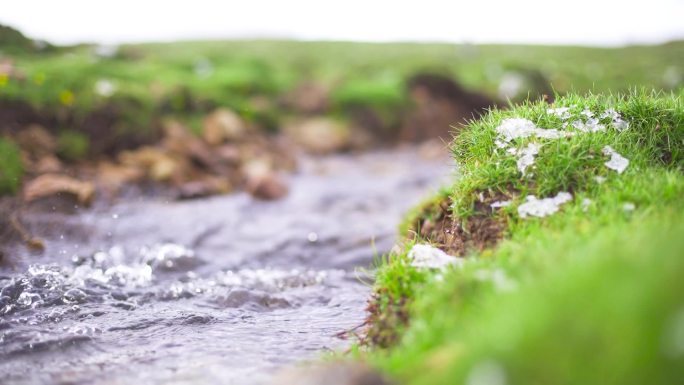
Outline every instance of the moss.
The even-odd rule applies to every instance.
[[[21,183],[21,179],[23,174],[23,167],[20,150],[16,144],[9,140],[0,138],[0,195],[16,193]]]
[[[630,124],[629,130],[610,129],[556,140],[522,139],[516,144],[522,147],[531,141],[544,141],[530,174],[523,178],[516,166],[516,156],[495,148],[496,128],[505,118],[523,117],[544,128],[564,129],[562,121],[546,111],[548,106],[541,103],[524,104],[507,111],[497,111],[465,128],[454,142],[453,151],[462,177],[435,201],[452,200],[450,215],[463,221],[479,216],[491,197],[512,199],[509,207],[488,210],[487,216],[506,220],[506,238],[485,250],[471,249],[462,268],[451,268],[439,274],[424,272],[418,277],[405,259],[387,258],[379,269],[375,296],[401,304],[402,323],[378,323],[370,327],[386,327],[385,336],[395,331],[392,347],[363,357],[408,384],[446,384],[475,382],[479,378],[499,378],[510,384],[548,383],[619,384],[670,384],[683,376],[684,352],[680,347],[684,303],[678,294],[684,289],[684,261],[681,257],[684,205],[684,177],[682,173],[682,150],[684,146],[684,107],[681,97],[637,91],[627,95],[581,97],[576,95],[558,98],[555,106],[568,106],[577,114],[586,109],[597,112],[614,107]],[[574,197],[556,213],[546,218],[520,218],[516,209],[528,193],[544,198],[565,189]],[[631,161],[621,175],[605,166],[607,160],[600,150],[608,144]],[[436,217],[429,204],[414,212],[414,222]],[[395,316],[374,314],[374,319],[385,320]],[[420,234],[412,242],[425,242]],[[606,179],[598,184],[596,176]],[[398,254],[405,254],[411,244]]]
[[[89,150],[89,140],[87,136],[81,132],[70,130],[64,130],[59,133],[57,144],[57,154],[64,159],[72,161],[82,159],[86,156]]]

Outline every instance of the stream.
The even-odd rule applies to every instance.
[[[10,250],[13,266],[0,268],[0,383],[7,384],[264,384],[281,368],[334,351],[343,351],[351,343],[338,335],[363,323],[371,282],[366,269],[371,267],[374,257],[393,247],[398,223],[405,212],[448,179],[452,166],[446,155],[428,156],[414,147],[355,155],[338,155],[320,158],[301,157],[299,172],[289,177],[290,195],[275,202],[258,201],[244,193],[187,201],[141,198],[72,213],[28,213],[23,219],[47,244],[43,255],[32,255],[21,245]]]

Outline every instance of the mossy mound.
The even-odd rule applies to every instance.
[[[607,384],[674,383],[684,375],[684,301],[679,294],[684,288],[684,260],[681,256],[684,206],[684,104],[680,96],[635,92],[628,95],[559,97],[554,104],[532,103],[492,113],[463,129],[452,145],[460,176],[453,186],[413,212],[403,227],[407,242],[402,251],[390,254],[379,268],[374,306],[380,310],[370,316],[370,335],[393,335],[388,345],[365,358],[408,384],[494,383],[499,384],[560,383]],[[464,262],[440,271],[416,269],[407,253],[414,243],[432,242],[446,251],[465,257]],[[474,237],[473,224],[488,221],[504,224],[495,243],[465,242]],[[444,240],[465,244],[457,254]],[[419,227],[431,222],[429,231]]]

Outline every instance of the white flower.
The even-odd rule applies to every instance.
[[[589,118],[586,122],[580,121],[574,121],[572,124],[574,128],[582,132],[592,133],[606,130],[606,126],[600,123],[599,119],[593,118]]]
[[[505,200],[507,201],[496,201],[491,204],[490,205],[491,208],[494,209],[498,208],[507,207],[512,203],[510,200]]]
[[[539,150],[542,147],[536,143],[529,143],[528,146],[521,151],[521,155],[517,162],[517,166],[519,171],[525,176],[525,170],[530,166],[534,164],[534,156],[538,154]]]
[[[559,192],[555,197],[539,199],[532,195],[527,196],[526,201],[518,207],[518,213],[521,218],[527,218],[528,216],[543,217],[556,213],[559,209],[561,205],[573,199],[572,196],[569,192]]]
[[[625,171],[629,164],[629,160],[618,153],[610,146],[606,145],[602,150],[603,154],[611,157],[611,159],[603,164],[607,167],[615,171],[619,174]]]
[[[421,269],[435,269],[442,270],[452,265],[461,266],[464,262],[463,258],[459,258],[447,254],[443,251],[430,245],[424,244],[416,244],[411,249],[408,254],[411,266]]]
[[[105,97],[109,97],[113,95],[116,91],[116,87],[110,80],[104,79],[99,79],[95,84],[94,88],[96,93],[101,96]]]
[[[496,129],[502,140],[509,142],[515,139],[528,137],[534,135],[537,129],[536,125],[530,120],[522,118],[510,118],[504,120]]]
[[[556,108],[551,108],[547,109],[547,114],[554,115],[563,120],[567,120],[571,117],[570,108],[568,107],[560,107]]]

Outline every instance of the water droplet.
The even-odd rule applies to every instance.
[[[87,294],[83,291],[82,290],[77,288],[73,288],[73,289],[68,290],[64,293],[63,297],[63,301],[68,304],[73,303],[80,303],[84,302],[87,297]]]
[[[22,292],[19,296],[16,302],[18,305],[26,307],[30,306],[33,300],[32,295],[33,294],[26,292]]]

